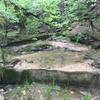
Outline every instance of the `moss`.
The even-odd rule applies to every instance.
[[[32,44],[32,47],[35,48],[46,48],[51,46],[45,42],[40,40],[41,41],[38,41]]]
[[[24,70],[21,74],[20,83],[27,83],[25,82],[29,83],[32,83],[33,80],[31,71],[27,70]]]
[[[19,72],[18,72],[13,69],[2,69],[4,70],[3,73],[2,79],[2,83],[9,84],[18,83],[20,79],[20,75]]]
[[[56,67],[62,67],[66,65],[66,64],[69,65],[67,64],[72,64],[73,62],[73,64],[78,62],[82,62],[83,60],[82,54],[81,53],[73,52],[65,52],[62,50],[56,50],[52,51],[46,51],[38,52],[31,54],[24,55],[18,56],[13,57],[12,61],[14,59],[19,59],[21,61],[26,61],[34,65],[37,65],[41,67],[41,68],[45,68],[44,67],[49,69],[49,68],[53,67],[51,68]]]
[[[100,50],[98,50],[96,51],[91,52],[88,54],[88,58],[90,58],[94,60],[95,60],[95,62],[99,64],[100,62]]]

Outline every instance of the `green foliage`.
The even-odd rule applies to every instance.
[[[66,30],[66,26],[68,28],[71,23],[75,21],[84,21],[82,20],[89,18],[94,20],[96,15],[89,12],[89,9],[96,4],[95,3],[96,0],[86,0],[82,1],[78,0],[69,0],[65,2],[63,0],[63,2],[67,4],[67,5],[64,9],[65,12],[61,13],[60,8],[60,6],[59,6],[62,1],[61,0],[6,0],[5,4],[4,1],[5,0],[1,0],[0,3],[0,26],[4,27],[7,23],[9,24],[8,26],[11,24],[15,26],[17,26],[17,30],[19,34],[17,35],[23,35],[21,36],[27,35],[27,37],[30,35],[35,35],[33,34],[39,35],[39,33],[38,28],[39,28],[44,25],[45,25],[51,29],[47,32],[51,31],[55,32],[55,29],[57,32],[57,29],[61,31]],[[80,41],[83,37],[81,38],[81,36],[77,36],[76,42]],[[62,36],[61,36],[56,38],[60,39],[60,40],[66,38]],[[14,31],[16,30],[12,30],[10,31]],[[57,37],[53,37],[55,38]],[[4,28],[5,30],[5,27]]]
[[[51,40],[55,40],[58,41],[56,40],[63,42],[65,42],[69,40],[68,37],[64,36],[63,37],[63,33],[61,36],[61,34],[57,36],[58,35],[54,34],[51,36]]]
[[[21,83],[25,83],[23,84],[28,83],[32,83],[33,79],[32,76],[32,72],[31,72],[28,70],[24,70],[21,74],[21,78],[20,79]]]
[[[4,71],[3,72],[2,81],[2,83],[9,84],[18,83],[19,81],[19,73],[16,71],[12,69],[7,69],[3,68],[1,69],[0,70]]]
[[[60,25],[59,20],[61,19],[60,12],[58,4],[60,3],[60,0],[42,0],[44,1],[40,0],[39,4],[40,2],[40,7],[43,11],[44,12],[43,15],[43,20],[42,18],[43,22],[44,22],[51,26],[51,28],[57,28],[61,27],[61,23]]]
[[[58,5],[60,2],[60,0],[34,0],[36,1],[30,0],[12,0],[6,1],[6,6],[3,0],[2,0],[0,4],[1,4],[1,8],[2,8],[0,11],[0,15],[3,19],[3,20],[0,18],[0,22],[1,24],[5,24],[4,21],[2,21],[4,20],[8,22],[9,23],[20,23],[18,24],[17,24],[19,29],[19,33],[23,33],[32,34],[38,33],[37,28],[38,30],[38,27],[44,24],[46,24],[50,26],[50,27],[54,29],[62,27],[60,23],[59,22],[61,16],[60,15],[59,7]],[[29,12],[32,15],[28,15]],[[35,15],[37,16],[34,16]]]
[[[73,41],[77,43],[83,43],[88,42],[85,44],[88,44],[89,37],[87,33],[79,33],[72,36],[69,36],[69,38]]]
[[[96,15],[94,14],[92,14],[91,11],[89,11],[91,8],[92,7],[96,4],[96,0],[85,0],[83,1],[79,0],[68,0],[68,5],[66,9],[67,16],[70,21],[69,22],[77,21],[81,21],[85,19],[86,18],[92,18]]]
[[[0,10],[0,16],[4,18],[6,20],[10,22],[10,21],[13,22],[18,22],[18,19],[15,13],[14,12],[14,8],[12,5],[11,6],[9,1],[6,1],[7,5],[6,7],[5,3],[2,1],[4,0],[0,1],[0,5],[1,9]],[[14,0],[12,0],[12,1],[13,1]]]
[[[91,94],[89,93],[83,97],[83,100],[91,100],[92,98]]]
[[[39,21],[33,18],[34,19],[27,18],[26,25],[26,30],[28,34],[30,34],[35,35],[33,34],[38,33],[38,28],[40,25]],[[33,26],[34,26],[34,27],[33,28]]]

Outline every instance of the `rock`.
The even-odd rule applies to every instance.
[[[19,61],[20,63],[20,60],[19,59],[15,59],[11,61],[10,64],[11,65],[15,66]]]
[[[79,22],[74,22],[71,24],[71,28],[74,28],[78,25],[82,26],[81,25],[81,23]]]
[[[4,96],[0,94],[0,100],[4,100]]]
[[[78,92],[84,96],[88,94],[88,92],[86,91],[80,91]]]
[[[11,46],[6,48],[8,51],[9,52],[14,54],[21,55],[21,54],[24,55],[28,53],[40,51],[43,51],[50,48],[51,46],[46,43],[46,41],[36,41],[38,42],[24,44],[16,46]]]
[[[3,93],[4,91],[4,89],[0,89],[0,93]]]
[[[84,62],[90,65],[92,65],[94,62],[94,60],[90,59],[88,59]]]
[[[95,32],[91,34],[87,34],[89,35],[100,42],[100,32]]]
[[[7,72],[7,76],[6,77],[10,79],[6,81],[8,82],[9,80],[11,83],[11,76],[12,78],[12,82],[16,82],[16,80],[17,78],[17,82],[19,79],[23,80],[24,78],[24,81],[27,77],[33,80],[40,80],[38,81],[47,80],[45,81],[56,79],[54,80],[66,82],[67,81],[70,79],[72,81],[82,83],[90,83],[95,76],[99,77],[100,73],[100,69],[96,68],[90,65],[94,62],[91,59],[91,58],[86,61],[84,61],[84,57],[86,52],[87,52],[87,49],[81,49],[85,52],[80,52],[66,51],[59,49],[61,50],[44,51],[42,51],[30,54],[17,56],[12,59],[17,59],[21,60],[12,68],[17,71],[16,72],[12,71],[15,73],[16,73],[15,76],[16,78],[14,78],[14,73],[13,75],[13,76],[9,75],[11,71]],[[56,45],[58,46],[60,45],[62,47],[69,46],[65,43],[63,44],[59,42],[57,42]],[[22,73],[20,75],[15,72]],[[54,42],[53,42],[54,44],[56,43]],[[74,45],[69,45],[72,46]],[[75,46],[74,48],[76,49]],[[17,76],[19,77],[18,79]],[[24,72],[24,76],[23,74]],[[99,83],[98,81],[97,83]],[[21,77],[23,78],[20,78]]]
[[[11,91],[15,89],[17,86],[18,85],[8,85],[4,87],[4,89],[7,93],[7,91]]]
[[[87,54],[87,58],[94,60],[93,66],[94,65],[96,67],[100,68],[100,50],[96,50],[98,51],[91,51]]]
[[[89,51],[90,48],[85,46],[82,46],[78,44],[75,44],[71,42],[64,43],[55,41],[48,41],[48,45],[49,44],[57,48],[57,47],[61,48],[65,48],[65,50],[73,51],[80,52],[85,52]]]
[[[100,96],[96,96],[91,99],[92,100],[100,100]]]
[[[99,84],[100,74],[100,70],[96,69],[97,68],[92,68],[88,66],[86,66],[84,63],[83,65],[79,64],[78,65],[76,64],[72,64],[74,65],[70,65],[63,68],[46,69],[39,68],[35,69],[33,68],[29,69],[29,68],[22,71],[21,72],[17,71],[15,72],[18,73],[17,76],[14,77],[15,76],[10,76],[10,78],[11,79],[13,78],[13,80],[2,80],[2,82],[4,81],[6,85],[6,83],[8,84],[13,83],[13,84],[17,82],[17,83],[20,82],[18,83],[22,82],[21,83],[26,81],[27,78],[27,82],[38,81],[48,81],[46,82],[50,81],[48,82],[52,81],[51,82],[55,79],[55,83],[57,81],[59,83],[64,82],[68,82],[69,80],[71,85],[72,84],[78,83],[78,84],[75,85],[79,85],[79,82],[80,83],[81,83],[80,85],[86,84],[88,85],[88,84],[90,85],[93,80],[93,79],[97,79],[99,80],[95,80],[96,84]],[[9,76],[10,73],[6,73],[6,71],[5,74],[7,74]],[[7,71],[7,72],[9,71],[11,72],[11,69]],[[85,69],[84,67],[85,67],[86,67]],[[83,67],[84,69],[83,71]],[[8,79],[9,79],[9,77],[8,77]]]
[[[87,33],[89,29],[87,26],[82,26],[78,25],[73,29],[72,29],[71,33],[75,34],[74,35],[78,33]]]
[[[26,91],[24,90],[20,92],[24,95],[26,95]]]
[[[76,35],[77,34],[83,33],[92,32],[91,28],[90,28],[88,23],[86,22],[82,23],[78,22],[74,22],[73,24],[72,22],[71,29],[73,30],[70,31],[72,36]]]
[[[100,49],[100,41],[93,41],[95,42],[91,42],[92,47],[96,49]]]

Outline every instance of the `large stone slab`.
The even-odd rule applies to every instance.
[[[28,80],[29,82],[34,81],[45,81],[52,82],[52,80],[58,81],[56,82],[59,83],[65,82],[66,84],[67,82],[78,83],[82,83],[91,84],[92,82],[92,81],[98,84],[100,83],[100,69],[96,68],[90,64],[91,61],[84,59],[85,53],[86,52],[76,52],[70,51],[58,50],[54,50],[52,51],[42,51],[30,54],[23,55],[19,56],[14,56],[8,59],[10,60],[10,61],[18,59],[18,61],[13,67],[13,68],[9,70],[11,71],[12,69],[14,73],[16,73],[15,76],[14,75],[14,74],[10,74],[13,72],[6,71],[5,76],[2,81],[10,83],[18,82],[22,82]],[[9,82],[4,80],[7,79],[9,80]],[[10,79],[12,78],[10,77],[15,77],[15,78]],[[12,58],[14,59],[11,59]]]
[[[100,70],[95,68],[92,68],[88,66],[84,66],[86,65],[84,64],[80,66],[80,64],[75,67],[76,63],[75,65],[69,65],[70,69],[67,70],[68,65],[63,68],[46,69],[35,68],[25,69],[24,69],[20,71],[13,69],[5,69],[4,74],[1,79],[0,83],[9,84],[22,83],[27,81],[30,82],[37,81],[46,82],[50,82],[52,83],[54,81],[58,83],[59,85],[59,83],[63,83],[67,84],[67,83],[80,85],[81,83],[81,85],[85,84],[86,85],[90,85],[92,82],[98,84],[100,83]],[[87,69],[84,68],[84,71],[83,68],[83,67],[87,67]],[[78,69],[79,68],[81,69]]]
[[[69,42],[66,43],[54,41],[47,41],[47,43],[55,47],[64,48],[67,50],[72,51],[81,52],[85,52],[90,50],[90,48],[88,47],[77,44]]]

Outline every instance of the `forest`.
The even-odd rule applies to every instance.
[[[0,0],[0,100],[100,100],[100,0]]]

